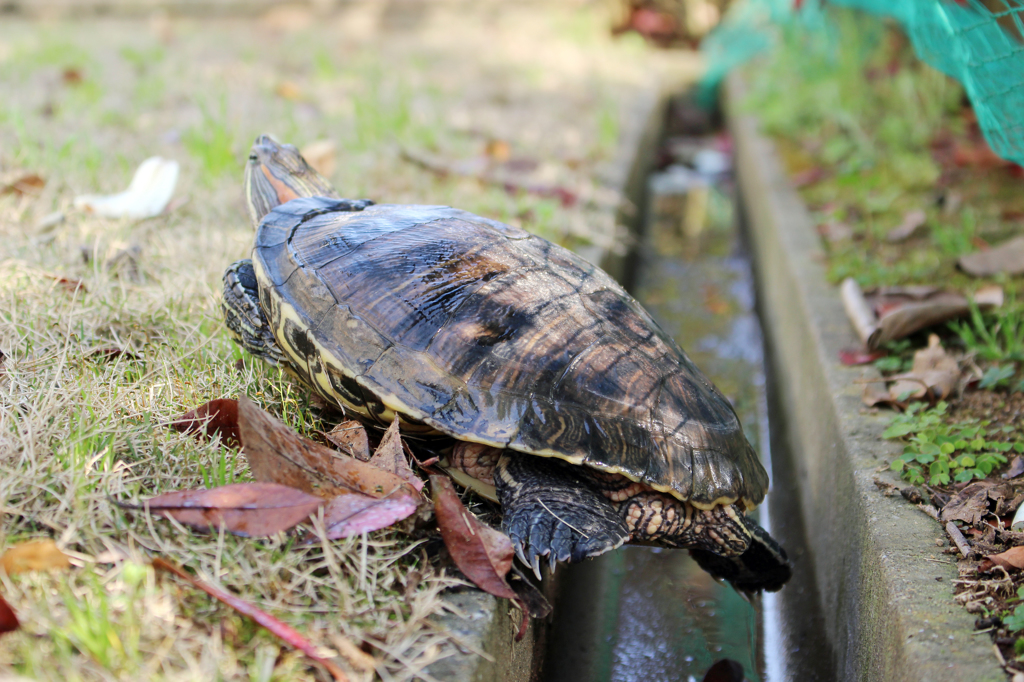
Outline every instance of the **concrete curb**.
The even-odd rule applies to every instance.
[[[866,681],[918,680],[959,682],[1005,679],[986,636],[973,636],[973,617],[953,603],[952,582],[957,576],[955,565],[939,551],[934,540],[944,534],[933,521],[901,499],[882,496],[872,481],[877,477],[896,482],[890,472],[877,473],[893,456],[893,446],[880,438],[888,418],[863,413],[857,381],[875,371],[840,366],[838,350],[859,345],[842,309],[837,288],[826,284],[823,252],[808,211],[790,184],[772,144],[758,134],[756,120],[739,109],[742,82],[733,74],[725,85],[729,126],[736,149],[736,165],[756,267],[763,323],[786,417],[786,428],[799,481],[799,504],[805,523],[828,637],[835,649],[835,679]]]
[[[527,635],[521,642],[514,642],[517,624],[509,613],[513,608],[509,602],[475,590],[462,592],[446,595],[445,600],[452,612],[437,619],[438,625],[452,632],[461,645],[455,653],[428,667],[426,671],[434,679],[457,682],[525,682],[539,678],[547,641],[547,622],[531,621]],[[607,184],[620,192],[622,200],[617,211],[617,220],[634,236],[638,234],[644,218],[642,208],[646,202],[646,179],[652,167],[664,120],[668,97],[678,89],[678,83],[666,82],[662,88],[654,88],[634,100],[625,116],[615,157],[604,173]],[[595,246],[578,248],[580,255],[601,266],[621,283],[629,279],[631,266],[629,253],[617,254]],[[555,588],[547,578],[543,586],[547,597],[553,601]]]

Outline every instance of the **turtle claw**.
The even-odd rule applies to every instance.
[[[538,580],[538,581],[542,580],[542,576],[540,566],[540,556],[534,553],[532,564],[532,568],[534,573]]]

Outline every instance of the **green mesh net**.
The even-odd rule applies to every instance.
[[[1024,0],[832,0],[833,4],[858,9],[893,18],[901,24],[921,60],[961,82],[972,103],[979,124],[994,152],[1004,158],[1024,166]],[[827,30],[827,19],[817,0],[740,0],[730,10],[721,24],[703,41],[702,48],[708,60],[708,70],[702,83],[702,93],[705,98],[712,96],[721,80],[729,70],[772,46],[779,26],[797,23],[810,30]]]

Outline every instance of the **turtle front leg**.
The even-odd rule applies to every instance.
[[[270,324],[260,304],[258,284],[251,259],[244,259],[236,262],[229,266],[223,277],[223,309],[227,325],[235,341],[252,354],[274,365],[281,363],[284,356],[273,335]]]
[[[605,553],[622,545],[629,535],[626,525],[611,502],[601,493],[581,468],[553,458],[546,458],[505,451],[500,458],[494,472],[494,480],[503,515],[502,528],[509,535],[520,559],[531,567],[540,579],[540,559],[546,556],[553,571],[557,561],[576,562]]]

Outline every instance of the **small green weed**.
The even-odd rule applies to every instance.
[[[906,444],[904,451],[891,465],[892,470],[900,471],[903,478],[913,484],[948,485],[951,481],[964,482],[987,477],[996,467],[1007,462],[1006,452],[1024,453],[1024,441],[1000,441],[995,438],[1012,433],[1014,429],[1008,426],[997,430],[986,429],[991,422],[972,419],[955,423],[946,423],[947,402],[940,402],[934,407],[926,410],[924,403],[912,403],[904,413],[895,416],[882,436],[887,439],[903,439]]]
[[[1024,604],[1019,604],[1010,615],[1003,616],[1002,621],[1004,626],[1009,630],[1013,632],[1024,630]],[[1017,588],[1017,600],[1024,600],[1024,586]],[[1024,651],[1017,651],[1018,647],[1016,645],[1024,640],[1018,640],[1015,645],[1015,653],[1022,654]]]
[[[979,388],[986,389],[994,389],[1008,386],[1010,381],[1016,373],[1016,368],[1012,365],[1003,365],[995,364],[986,369],[979,383]]]
[[[968,352],[974,352],[980,359],[992,362],[1013,361],[1024,361],[1024,314],[1012,302],[990,313],[983,314],[972,300],[970,321],[952,322],[948,325],[960,338]]]
[[[889,373],[897,373],[909,371],[911,369],[913,361],[912,344],[909,339],[901,339],[888,342],[884,345],[885,350],[890,354],[873,362],[873,364],[880,372]]]

